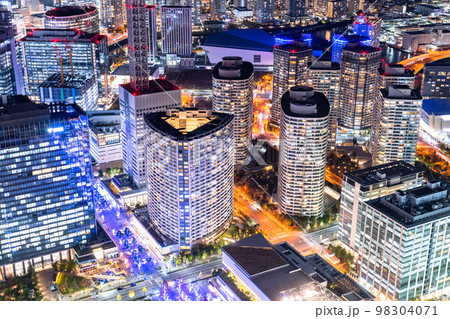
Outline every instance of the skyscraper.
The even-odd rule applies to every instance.
[[[345,128],[351,130],[355,135],[359,131],[369,129],[372,122],[372,115],[377,85],[377,70],[379,66],[381,58],[381,49],[356,44],[348,44],[343,51],[341,65],[341,82],[338,112],[339,124]]]
[[[156,6],[150,6],[148,11],[147,20],[148,18],[147,24],[149,39],[149,63],[152,65],[156,63],[156,57],[158,56],[157,41],[157,33],[156,12]]]
[[[44,27],[47,29],[54,29],[73,30],[75,29],[89,33],[94,33],[96,34],[100,32],[99,13],[96,7],[92,6],[63,6],[47,11],[44,16]]]
[[[330,105],[324,94],[314,91],[311,87],[295,86],[283,95],[281,102],[282,109],[280,131],[280,143],[278,177],[278,203],[281,212],[287,214],[296,214],[306,216],[318,216],[323,213],[327,143],[328,137],[328,119],[330,111]]]
[[[233,115],[212,112],[207,110],[190,109],[186,111],[176,110],[149,114],[145,118],[147,129],[147,203],[149,216],[158,231],[178,244],[180,250],[190,250],[193,245],[200,242],[206,242],[219,236],[226,229],[230,222],[233,214],[234,166],[234,144],[232,123]]]
[[[336,62],[340,64],[341,64],[342,52],[345,47],[349,44],[359,44],[367,46],[370,46],[371,42],[370,38],[364,36],[356,35],[341,34],[337,34],[333,36],[332,57],[332,62]]]
[[[275,46],[273,52],[274,57],[273,64],[273,90],[271,116],[271,122],[276,125],[280,125],[281,107],[281,98],[286,91],[292,86],[300,84],[304,84],[307,76],[307,64],[311,61],[312,51],[306,42],[300,42],[294,41],[293,43]]]
[[[215,112],[228,113],[234,115],[233,123],[235,143],[235,165],[243,165],[248,156],[248,147],[251,143],[253,116],[253,66],[250,62],[242,61],[242,58],[236,57],[225,57],[213,68],[213,109]]]
[[[308,63],[308,74],[306,83],[310,87],[314,88],[315,91],[323,93],[327,98],[330,104],[329,127],[329,131],[327,147],[328,151],[335,149],[336,139],[336,134],[338,122],[338,104],[340,84],[340,68],[339,64],[335,62],[318,60],[314,63]]]
[[[364,248],[360,246],[361,221],[362,216],[360,216],[362,204],[367,201],[389,195],[393,194],[396,190],[408,190],[422,185],[423,179],[423,171],[403,161],[397,161],[390,163],[376,166],[343,174],[343,178],[340,205],[338,236],[338,240],[341,245],[355,255],[360,254]]]
[[[10,38],[7,33],[0,29],[0,95],[6,94],[7,95],[13,95],[15,91],[14,81],[15,82],[13,65],[11,47],[11,42],[16,40]]]
[[[109,65],[108,60],[108,48],[106,36],[97,34],[90,34],[74,30],[56,30],[36,29],[29,31],[27,36],[20,40],[21,52],[21,59],[24,69],[25,89],[28,95],[33,99],[37,99],[39,95],[38,86],[54,73],[67,72],[73,70],[74,74],[80,74],[89,73],[93,75],[98,84],[99,92],[101,96],[105,93],[108,84],[106,77]],[[62,71],[61,68],[60,57],[62,64]]]
[[[361,230],[359,234],[362,250],[358,260],[357,274],[361,282],[379,292],[381,298],[385,297],[391,300],[407,301],[434,293],[442,293],[449,289],[450,285],[448,269],[450,265],[450,261],[447,253],[450,249],[450,207],[448,201],[448,186],[438,181],[428,181],[426,185],[405,191],[399,190],[394,194],[369,201],[364,203],[361,208]]]
[[[211,18],[214,19],[220,19],[226,11],[226,1],[224,0],[210,0]]]
[[[353,25],[353,34],[363,36],[370,38],[371,42],[371,46],[375,47],[379,47],[379,41],[381,30],[381,22],[382,22],[381,18],[375,17],[369,17],[365,16],[361,11],[357,16]]]
[[[127,0],[126,4],[128,33],[128,46],[130,82],[130,87],[136,91],[134,93],[144,92],[149,89],[149,69],[148,65],[149,43],[149,38],[147,24],[148,9],[145,3],[145,0]]]
[[[127,12],[129,43],[129,50],[130,62],[129,66],[130,74],[130,84],[119,85],[119,97],[121,120],[121,133],[123,166],[124,172],[130,175],[137,187],[144,187],[146,183],[145,178],[145,136],[144,115],[153,112],[165,111],[169,107],[177,107],[181,105],[181,91],[178,87],[163,79],[149,81],[149,71],[148,62],[149,48],[148,44],[149,38],[149,34],[147,24],[148,11],[154,10],[154,7],[147,7],[144,0],[130,0],[127,3]]]
[[[63,105],[59,104],[48,106],[32,103],[26,96],[14,96],[0,107],[0,255],[0,272],[7,275],[22,275],[30,264],[39,268],[62,258],[69,259],[70,248],[78,244],[87,242],[91,235],[95,233],[94,194],[89,143],[88,119],[85,113],[76,105]]]
[[[256,0],[256,9],[257,23],[261,24],[270,23],[274,21],[274,0]]]
[[[162,54],[174,54],[178,56],[190,56],[192,53],[192,32],[191,7],[185,6],[161,6],[161,38]]]
[[[380,164],[387,163],[398,160],[402,160],[408,163],[413,164],[416,158],[416,153],[420,122],[420,115],[422,104],[422,98],[419,93],[404,85],[394,86],[391,85],[379,91],[380,97],[376,110],[374,112],[374,125],[371,131],[371,140],[373,155],[373,160],[375,164]]]
[[[149,82],[149,87],[144,91],[137,93],[130,84],[119,85],[119,99],[121,115],[121,131],[123,166],[124,172],[131,176],[137,187],[145,187],[145,138],[144,115],[154,112],[159,112],[164,111],[169,108],[181,106],[181,89],[166,80],[158,79]]]
[[[104,25],[109,27],[116,28],[123,27],[125,20],[126,20],[125,15],[126,15],[125,11],[124,0],[99,0],[99,7],[98,5],[100,19]]]

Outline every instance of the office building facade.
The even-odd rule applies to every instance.
[[[15,82],[13,65],[11,47],[11,40],[7,33],[0,30],[0,95],[13,95],[15,91],[15,87],[14,82]],[[16,41],[13,38],[12,41]]]
[[[308,63],[307,79],[306,82],[308,86],[314,88],[315,91],[323,93],[326,97],[330,104],[329,127],[327,151],[335,150],[336,146],[336,135],[338,123],[338,111],[337,109],[338,105],[340,82],[340,67],[338,63],[318,60],[314,64]]]
[[[397,190],[395,194],[363,203],[361,210],[361,229],[360,238],[362,252],[358,261],[358,275],[360,282],[380,293],[380,299],[385,299],[404,301],[434,294],[440,295],[449,289],[450,285],[448,274],[450,263],[448,252],[450,248],[450,208],[448,202],[448,190],[447,185],[440,185],[440,181],[428,181],[426,185],[406,191]]]
[[[344,174],[343,179],[341,192],[339,221],[338,234],[338,241],[344,248],[350,251],[353,255],[357,255],[361,253],[361,248],[359,235],[362,231],[361,226],[361,208],[364,202],[374,199],[393,194],[396,190],[408,190],[422,185],[423,179],[423,171],[403,161],[398,161],[380,165]]]
[[[161,44],[162,54],[171,54],[179,56],[191,56],[192,52],[192,11],[191,7],[185,6],[161,6]]]
[[[94,79],[93,74],[73,75],[66,73],[62,74],[56,73],[52,75],[38,87],[39,93],[39,98],[41,103],[69,103],[67,104],[75,103],[85,111],[91,111],[98,108],[98,92],[97,83]]]
[[[119,97],[121,120],[121,130],[122,150],[123,166],[124,172],[131,176],[137,187],[145,187],[145,136],[144,115],[149,113],[164,111],[169,108],[181,106],[181,90],[170,82],[162,79],[157,79],[149,83],[148,89],[139,93],[128,84],[119,85]]]
[[[36,100],[40,97],[38,88],[41,83],[48,79],[52,74],[61,72],[61,67],[59,57],[62,58],[63,72],[73,71],[74,74],[93,74],[95,80],[98,84],[99,91],[99,95],[102,96],[107,92],[107,80],[106,75],[109,67],[107,38],[103,35],[85,33],[73,30],[52,30],[36,29],[29,32],[27,36],[20,40],[21,54],[21,61],[23,65],[24,71],[25,93]],[[70,43],[70,49],[68,48],[67,43]]]
[[[424,98],[450,98],[450,58],[446,58],[441,60],[425,64],[423,72],[423,76],[421,93]]]
[[[401,160],[411,164],[415,163],[420,121],[420,116],[422,105],[422,98],[419,93],[411,89],[407,86],[390,86],[379,91],[379,102],[374,112],[374,120],[371,132],[371,148],[373,152],[373,160],[374,164],[382,164],[394,161]]]
[[[149,216],[158,231],[178,244],[180,250],[190,250],[193,244],[207,242],[219,236],[228,226],[231,221],[233,213],[234,175],[234,143],[232,122],[233,116],[228,114],[212,112],[207,110],[190,109],[186,111],[176,110],[150,114],[145,117],[147,129],[147,203]]]
[[[261,24],[272,23],[274,20],[274,0],[256,0],[256,19],[257,23]]]
[[[30,264],[38,268],[48,266],[53,262],[61,258],[61,252],[68,259],[67,251],[77,244],[84,243],[96,232],[93,180],[89,150],[89,136],[87,116],[78,106],[57,104],[49,106],[32,103],[26,96],[15,96],[0,108],[0,244],[0,270],[4,276],[22,275]]]
[[[373,111],[377,86],[377,70],[379,66],[381,58],[381,49],[356,44],[349,44],[344,48],[341,63],[341,81],[338,112],[339,125],[355,132],[369,129],[372,122],[372,113]]]
[[[253,66],[250,62],[242,61],[242,58],[236,57],[224,57],[220,63],[216,64],[213,71],[213,91],[212,95],[213,101],[213,111],[221,113],[226,113],[234,115],[233,123],[235,144],[234,148],[235,152],[235,165],[240,166],[245,164],[249,154],[249,148],[251,144],[253,117]]]
[[[105,111],[94,111],[88,113],[89,119],[90,150],[92,158],[98,163],[108,163],[122,160],[122,151],[121,134],[120,130],[121,126],[120,121],[120,111],[112,110]]]
[[[281,115],[281,99],[284,93],[288,91],[290,87],[295,85],[306,84],[307,70],[307,64],[311,61],[312,51],[306,42],[295,41],[292,43],[281,45],[276,45],[273,50],[273,90],[271,116],[271,124],[280,125]]]
[[[278,203],[281,212],[285,214],[293,214],[307,216],[318,216],[322,214],[324,203],[325,172],[328,135],[328,124],[330,109],[329,102],[323,93],[315,92],[312,88],[303,86],[294,86],[282,96],[282,110],[280,130],[280,143],[278,171]]]

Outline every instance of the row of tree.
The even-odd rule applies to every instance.
[[[1,291],[0,296],[0,301],[7,301],[11,300],[20,301],[38,301],[44,299],[38,287],[38,280],[37,275],[33,267],[30,265],[27,272],[24,276],[17,276],[11,279],[5,281],[0,284]]]
[[[55,271],[66,272],[72,272],[76,270],[77,264],[75,260],[68,260],[64,259],[60,261],[53,263],[52,266]]]
[[[353,260],[353,256],[342,247],[339,245],[331,245],[328,247],[335,255],[344,265],[344,269],[348,272],[350,271],[352,266]]]

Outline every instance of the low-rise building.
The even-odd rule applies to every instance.
[[[437,98],[435,99],[426,99],[423,101],[421,113],[421,119],[420,124],[422,129],[438,142],[450,145],[450,99],[441,99]]]
[[[90,144],[90,149],[91,155],[96,162],[101,164],[122,160],[122,150],[120,126],[120,110],[111,110],[107,111],[88,112],[89,120]]]
[[[90,111],[98,109],[98,87],[93,74],[86,73],[73,75],[68,73],[55,73],[50,76],[43,83],[39,85],[38,89],[40,101],[42,103],[75,103],[81,107],[85,111]]]

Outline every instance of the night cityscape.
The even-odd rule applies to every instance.
[[[346,311],[351,318],[371,305],[373,315],[395,316],[391,308],[374,308],[388,301],[407,301],[408,316],[438,315],[436,306],[427,314],[423,308],[430,300],[449,307],[450,291],[450,0],[171,0],[0,0],[0,301],[108,301],[117,303],[128,301],[322,301],[310,316],[333,315],[326,305],[339,301],[374,301]]]

